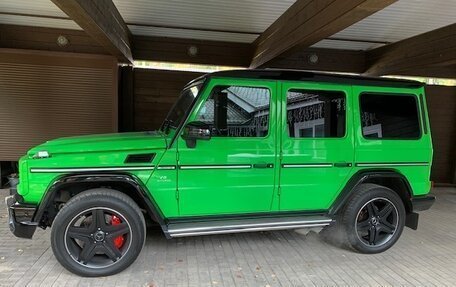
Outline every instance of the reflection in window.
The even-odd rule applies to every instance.
[[[343,137],[345,134],[345,124],[346,118],[345,95],[343,92],[331,91],[322,91],[294,89],[287,92],[287,121],[289,136],[295,138],[332,138]]]
[[[216,86],[212,91],[210,96],[198,113],[196,121],[201,121],[209,125],[212,131],[212,136],[227,137],[265,137],[268,133],[270,98],[270,89],[253,87],[229,86]]]
[[[420,135],[420,127],[419,123],[417,102],[415,97],[410,95],[398,95],[376,94],[364,94],[360,96],[362,130],[364,138],[378,138],[403,139],[418,138]]]

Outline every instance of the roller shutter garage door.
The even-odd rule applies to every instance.
[[[30,148],[51,139],[62,137],[100,133],[117,132],[117,61],[111,56],[23,50],[0,49],[0,161],[15,161]]]

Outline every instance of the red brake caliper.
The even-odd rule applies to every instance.
[[[121,235],[117,237],[116,237],[113,242],[114,242],[114,246],[118,249],[120,249],[123,245],[125,240],[123,236]],[[111,218],[111,225],[119,225],[121,223],[121,219],[118,217],[114,215]]]

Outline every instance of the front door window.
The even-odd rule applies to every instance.
[[[267,135],[269,124],[269,112],[270,92],[268,88],[233,86],[216,86],[207,100],[197,115],[197,120],[205,123],[209,125],[212,132],[212,136],[221,137],[263,137]]]

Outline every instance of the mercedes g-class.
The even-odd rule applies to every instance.
[[[146,234],[146,219],[158,223],[167,238],[227,233],[324,227],[342,232],[342,238],[347,245],[362,253],[379,253],[389,248],[398,240],[405,225],[416,230],[418,222],[418,211],[428,209],[436,199],[430,193],[430,172],[432,157],[432,145],[423,84],[411,81],[282,70],[237,70],[212,73],[196,79],[186,86],[158,131],[82,136],[52,140],[33,148],[19,160],[20,182],[16,194],[7,198],[10,230],[18,237],[31,238],[37,226],[43,228],[51,227],[51,244],[57,260],[70,271],[85,276],[101,276],[116,273],[128,267],[136,258],[144,245]]]

